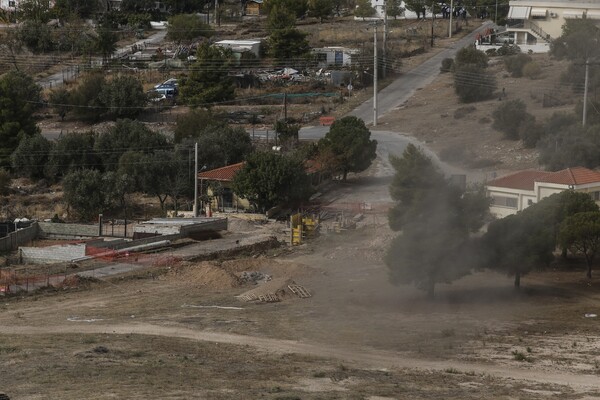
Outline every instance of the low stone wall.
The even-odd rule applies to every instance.
[[[281,244],[276,237],[269,237],[268,239],[247,245],[243,245],[232,248],[220,250],[215,250],[215,251],[193,256],[185,257],[185,260],[194,262],[212,260],[220,258],[232,258],[247,253],[252,254],[270,249],[279,247]]]
[[[39,236],[40,238],[63,239],[67,239],[90,238],[99,236],[99,226],[96,224],[70,224],[62,223],[38,222],[40,229]]]
[[[70,261],[74,259],[85,257],[86,253],[86,244],[68,244],[66,245],[62,245],[43,247],[20,247],[19,249],[21,262],[26,263],[49,263]]]

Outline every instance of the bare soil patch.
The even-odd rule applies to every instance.
[[[440,74],[432,84],[414,94],[408,102],[381,117],[380,125],[392,131],[403,132],[420,140],[437,153],[443,160],[466,168],[502,172],[539,167],[537,160],[538,154],[536,150],[524,148],[522,142],[503,139],[503,134],[490,127],[493,121],[492,113],[503,100],[520,99],[526,104],[527,111],[535,116],[538,121],[543,121],[555,112],[571,112],[578,98],[567,85],[560,83],[560,74],[567,69],[568,62],[553,60],[546,54],[535,54],[531,57],[539,64],[543,71],[540,79],[533,80],[526,77],[513,78],[506,71],[501,57],[491,58],[488,71],[496,76],[498,87],[496,95],[491,100],[461,105],[454,91],[452,73]],[[564,104],[559,106],[545,106],[550,100],[558,98]],[[504,87],[506,96],[501,95]]]

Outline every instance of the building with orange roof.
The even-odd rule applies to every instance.
[[[490,210],[495,216],[500,218],[514,214],[550,195],[567,190],[573,190],[578,192],[589,193],[592,198],[600,204],[600,172],[581,167],[574,167],[555,172],[531,170],[522,171],[492,180],[486,184],[487,195],[491,200]]]

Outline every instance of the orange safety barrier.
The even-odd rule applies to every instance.
[[[322,126],[328,126],[332,125],[335,120],[335,117],[331,117],[323,116],[324,117],[320,117],[319,121]]]

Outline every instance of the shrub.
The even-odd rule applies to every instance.
[[[459,50],[456,55],[454,61],[454,65],[457,67],[471,64],[475,65],[480,68],[486,68],[488,65],[488,58],[486,54],[482,51],[477,50],[474,46],[468,46]]]
[[[536,122],[534,117],[528,114],[528,117],[523,121],[519,127],[519,136],[523,143],[526,148],[535,148],[538,142],[543,136],[545,132],[544,127],[542,124]]]
[[[530,79],[536,79],[540,77],[541,73],[541,68],[538,63],[537,63],[533,61],[528,63],[523,67],[522,74],[527,77]]]
[[[441,64],[440,71],[441,72],[443,73],[452,71],[452,69],[454,65],[454,60],[451,58],[446,58],[444,59],[443,59]]]
[[[488,57],[494,57],[498,55],[496,49],[494,48],[489,48],[491,49],[487,49],[485,52]]]
[[[462,102],[466,103],[489,99],[497,88],[495,77],[491,74],[487,73],[485,69],[472,64],[468,64],[460,66],[456,65],[454,73],[454,80],[455,90],[461,101]]]
[[[507,139],[515,140],[519,139],[519,127],[527,118],[532,117],[527,112],[525,103],[519,99],[504,102],[498,107],[494,111],[492,115],[494,120],[492,127],[497,130],[504,133]]]
[[[454,115],[454,119],[460,119],[473,112],[476,111],[476,107],[472,106],[464,106],[466,107],[461,107],[455,110]]]
[[[524,66],[532,61],[531,56],[521,53],[514,55],[510,56],[506,56],[504,59],[505,66],[507,71],[510,72],[512,77],[523,77],[523,70]]]
[[[497,50],[497,54],[500,56],[508,56],[517,54],[521,52],[520,47],[516,45],[507,44],[505,43]]]

